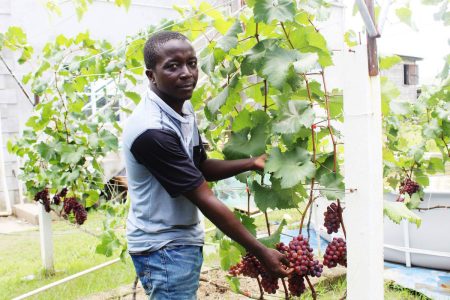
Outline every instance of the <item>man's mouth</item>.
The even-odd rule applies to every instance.
[[[186,84],[178,86],[180,89],[193,89],[194,87],[194,83],[189,83],[191,84]]]

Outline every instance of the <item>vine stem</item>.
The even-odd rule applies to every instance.
[[[269,222],[267,210],[265,211],[264,212],[265,220],[268,233],[269,237],[271,234],[270,226]],[[262,175],[261,178],[261,187],[264,183],[264,175]]]
[[[300,223],[299,234],[301,234],[305,217],[307,213],[309,208],[312,204],[314,200],[313,196],[315,181],[315,177],[311,177],[310,191],[309,200],[307,205],[302,215],[301,221]],[[315,127],[314,123],[311,127],[312,143],[313,157],[312,161],[315,166],[316,162],[316,154],[315,133]],[[308,97],[311,102],[311,107],[313,102],[312,100],[311,93],[309,85],[309,81],[305,75],[303,75],[306,85]]]
[[[283,286],[285,295],[285,299],[287,300],[289,299],[289,295],[288,291],[284,278],[281,278],[281,279]]]
[[[260,292],[260,298],[258,299],[264,299],[264,292],[262,288],[261,282],[259,277],[260,276],[256,277],[258,284]]]
[[[419,211],[421,211],[424,210],[422,211],[437,209],[443,208],[444,209],[450,209],[450,206],[436,205],[438,206],[435,206],[427,208],[419,208],[421,207],[415,208]]]
[[[307,276],[305,276],[306,279],[309,286],[310,287],[313,299],[316,300],[317,298],[317,294],[313,286],[310,281],[309,277]]]
[[[296,49],[295,48],[292,43],[286,30],[283,22],[280,22],[280,24],[282,28],[287,40],[289,44],[292,49]]]
[[[10,74],[13,78],[14,80],[20,88],[23,93],[29,101],[30,102],[32,106],[36,106],[35,105],[26,91],[22,84],[15,75],[12,70],[9,66],[4,59],[2,55],[0,55],[0,59],[3,63]]]
[[[342,215],[342,211],[341,204],[339,199],[337,199],[338,208],[339,214],[339,218],[342,228],[345,239],[346,239],[346,230],[344,224]]]
[[[250,196],[251,196],[248,184],[248,182],[246,182],[246,186],[247,198],[247,215],[250,216]]]
[[[443,142],[448,154],[449,159],[450,157],[450,150],[445,140],[443,133],[441,133],[441,139]]]
[[[332,140],[334,156],[333,163],[333,171],[336,172],[337,168],[337,145],[332,128],[331,123],[331,119],[329,105],[329,95],[328,95],[326,83],[324,70],[322,68],[321,75],[324,89],[325,97],[325,106],[327,114],[327,125],[331,140]]]

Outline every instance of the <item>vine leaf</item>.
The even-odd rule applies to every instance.
[[[315,173],[315,165],[310,160],[310,153],[305,149],[298,147],[293,150],[282,153],[279,148],[273,148],[264,168],[266,172],[274,172],[273,177],[281,179],[281,188],[289,188],[294,186],[308,178],[312,178]]]
[[[256,0],[255,2],[253,11],[254,11],[255,22],[263,22],[268,24],[274,21],[278,21],[282,22],[289,21],[293,21],[296,11],[295,4],[293,0]]]
[[[280,242],[280,238],[282,231],[287,224],[286,220],[284,219],[283,219],[280,224],[276,231],[271,235],[267,237],[259,238],[258,240],[267,247],[270,248],[274,248],[276,244]]]
[[[390,219],[397,224],[400,224],[401,220],[404,219],[408,220],[411,223],[415,223],[418,228],[421,224],[421,218],[419,217],[407,208],[405,204],[402,202],[395,202],[384,200],[384,215],[386,215]]]
[[[331,200],[339,199],[343,199],[344,197],[344,187],[343,179],[342,175],[335,173],[327,173],[329,174],[324,174],[318,178],[318,181],[322,187],[324,187],[325,188],[319,192],[328,199]]]
[[[230,286],[231,290],[235,293],[239,293],[240,289],[240,281],[238,277],[235,277],[227,275],[226,278],[226,279]]]
[[[226,238],[225,238],[220,241],[219,254],[220,260],[220,264],[222,269],[227,270],[232,266],[236,264],[240,261],[241,253],[238,248],[234,246],[230,240]]]
[[[289,76],[293,76],[298,77],[298,75],[290,73],[289,70],[292,65],[292,63],[296,61],[298,57],[298,52],[295,50],[287,50],[279,47],[275,47],[275,48],[268,50],[266,54],[262,60],[262,74],[266,76],[268,81],[275,87],[281,90],[288,79]]]
[[[298,59],[293,65],[296,72],[301,73],[305,73],[309,71],[314,68],[318,68],[319,67],[318,60],[319,58],[317,53],[309,53],[305,54],[301,54]]]
[[[234,120],[232,125],[232,129],[234,132],[238,132],[242,130],[242,129],[249,128],[252,126],[251,116],[249,111],[246,109],[241,110]]]
[[[238,19],[224,36],[219,40],[216,46],[216,47],[220,48],[224,51],[227,52],[232,49],[236,47],[238,43],[238,40],[237,35],[242,32],[242,26]]]
[[[303,190],[304,195],[304,190],[302,186],[299,185],[298,187],[289,189],[284,189],[281,187],[280,180],[272,177],[271,180],[273,185],[270,187],[260,185],[257,181],[253,181],[252,185],[252,189],[255,193],[254,197],[255,203],[260,210],[265,211],[270,208],[273,209],[281,209],[296,208],[301,198],[295,193],[299,190]]]
[[[380,69],[386,70],[391,68],[402,61],[401,57],[397,55],[393,55],[391,56],[385,56],[380,58]]]
[[[297,132],[303,127],[309,127],[313,124],[315,117],[314,111],[311,107],[309,101],[301,100],[292,100],[281,106],[280,113],[272,129],[276,132],[288,134]]]
[[[257,156],[265,153],[266,147],[266,142],[268,138],[268,128],[269,116],[264,112],[260,110],[251,113],[251,120],[253,124],[254,128],[247,128],[243,129],[238,132],[232,132],[231,136],[228,142],[225,146],[223,150],[226,159],[233,159],[251,157]]]
[[[241,69],[242,75],[252,75],[255,70],[259,70],[263,64],[263,60],[265,56],[268,51],[275,48],[277,40],[275,39],[267,39],[258,43],[246,53],[241,65]]]
[[[238,211],[234,211],[234,214],[235,216],[250,233],[254,236],[256,236],[256,225],[254,224],[255,220],[255,219],[245,214],[241,213]]]

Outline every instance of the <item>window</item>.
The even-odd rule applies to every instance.
[[[407,85],[417,85],[418,83],[418,65],[414,64],[404,64],[404,84]]]

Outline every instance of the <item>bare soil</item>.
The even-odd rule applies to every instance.
[[[228,300],[255,299],[259,299],[260,295],[259,288],[256,280],[254,279],[241,277],[240,282],[241,294],[237,294],[232,291],[231,290],[225,277],[227,274],[225,271],[217,269],[212,269],[202,273],[200,279],[200,285],[197,296],[199,300]],[[128,285],[122,286],[114,290],[93,295],[82,299],[93,300],[111,300],[115,299],[128,300],[133,300],[133,295],[132,284]],[[320,281],[330,279],[345,274],[345,269],[340,267],[330,270],[325,267],[323,275],[321,278],[311,278],[312,283],[313,285]],[[264,299],[284,299],[284,291],[280,280],[280,288],[276,294],[272,295],[264,294]],[[136,300],[146,300],[147,298],[143,289],[139,283],[137,287]]]

